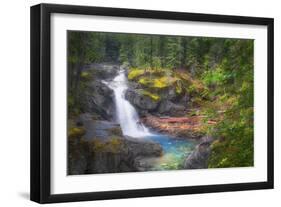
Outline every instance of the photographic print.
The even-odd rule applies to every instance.
[[[67,158],[68,175],[175,170],[182,170],[239,167],[249,167],[254,165],[254,124],[253,101],[254,97],[253,84],[253,57],[254,39],[244,39],[140,34],[76,31],[68,30],[67,35],[67,140],[68,149]]]
[[[81,201],[220,192],[236,191],[274,188],[274,66],[274,18],[196,13],[192,13],[69,5],[47,4],[39,4],[31,7],[30,38],[31,120],[30,139],[30,200],[41,203]]]

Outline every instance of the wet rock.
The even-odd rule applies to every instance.
[[[78,153],[76,157],[71,154],[69,155],[68,160],[68,174],[70,175],[74,175],[85,174],[85,173],[87,170],[87,156],[82,153],[84,152]]]
[[[203,169],[208,167],[208,159],[210,155],[211,151],[211,150],[210,146],[214,138],[206,136],[201,138],[201,142],[197,145],[195,149],[186,159],[184,163],[184,168],[187,169]]]
[[[114,135],[118,136],[122,136],[122,131],[120,127],[120,125],[115,122],[103,120],[94,120],[94,116],[88,113],[84,113],[84,114],[79,115],[76,121],[76,124],[79,124],[83,126],[86,130],[86,132],[84,136],[83,136],[85,140],[90,140],[94,138],[99,138],[105,140],[110,138],[110,136]]]
[[[91,71],[92,72],[95,79],[105,80],[109,80],[114,78],[117,74],[120,68],[120,66],[116,64],[104,63],[93,63],[95,64],[90,64],[85,67],[85,70]]]
[[[179,105],[172,102],[168,100],[163,100],[165,101],[161,101],[157,110],[158,113],[162,115],[175,116],[181,116],[185,114],[185,107],[183,105]]]
[[[174,87],[171,87],[167,88],[165,91],[164,89],[160,95],[161,96],[163,100],[175,100],[178,96]]]
[[[94,152],[93,156],[89,160],[88,168],[87,173],[93,174],[96,173],[111,173],[122,172],[126,172],[129,170],[133,170],[129,167],[131,166],[124,163],[123,157],[121,153],[116,153],[108,152],[104,151],[106,152]]]
[[[103,173],[126,172],[133,172],[142,171],[145,169],[139,167],[138,162],[140,157],[144,158],[157,157],[162,155],[162,147],[157,143],[148,140],[144,141],[144,140],[130,138],[126,137],[127,138],[122,138],[118,139],[118,146],[116,143],[109,140],[108,142],[103,142],[104,146],[100,147],[101,144],[98,142],[92,142],[91,144],[93,149],[91,158],[89,156],[87,167],[88,165],[87,173]],[[114,145],[114,150],[109,144]],[[100,146],[95,146],[95,144],[98,145]]]
[[[148,96],[142,94],[141,91],[142,90],[136,90],[128,89],[125,94],[125,98],[133,105],[139,110],[146,110],[150,112],[155,110],[157,107],[159,103],[159,101],[154,100]]]
[[[102,119],[111,120],[114,118],[113,115],[115,110],[114,103],[114,95],[112,90],[106,85],[103,82],[99,81],[95,81],[90,84],[81,94],[81,103],[83,111],[96,114],[102,118]]]
[[[160,144],[147,139],[139,139],[127,137],[124,140],[126,144],[128,150],[131,154],[132,157],[140,157],[138,156],[146,157],[161,156],[163,151],[162,152],[162,148]]]

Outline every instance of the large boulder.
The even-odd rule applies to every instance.
[[[158,143],[156,143],[148,139],[138,139],[129,137],[125,137],[124,140],[126,147],[131,154],[131,155],[133,158],[138,157],[152,157],[157,156],[155,157],[162,155],[162,148],[160,144]]]
[[[116,172],[134,172],[148,170],[152,167],[151,164],[150,159],[157,158],[161,156],[163,152],[161,145],[148,139],[137,139],[122,135],[122,131],[119,124],[103,120],[93,120],[93,115],[86,113],[77,117],[74,121],[76,125],[85,130],[85,133],[79,133],[79,137],[68,136],[68,174],[74,175],[79,174],[111,173]],[[140,158],[143,160],[140,166]]]
[[[185,113],[185,107],[182,105],[176,104],[168,100],[163,100],[159,105],[157,112],[162,115],[175,116],[183,116]]]
[[[88,166],[88,173],[102,173],[125,172],[132,172],[143,171],[144,169],[139,167],[139,157],[145,158],[158,157],[162,155],[162,149],[161,145],[148,140],[144,140],[126,137],[116,139],[116,136],[113,143],[112,139],[107,141],[109,142],[104,143],[104,146],[99,148],[95,147],[95,145],[102,145],[98,142],[92,142],[95,144],[92,144],[95,149],[92,154],[93,155],[89,161]]]
[[[211,147],[210,146],[213,140],[213,138],[211,137],[202,137],[201,140],[201,142],[197,145],[195,149],[186,159],[184,163],[184,168],[187,169],[203,169],[208,167],[208,159],[210,155],[211,151]]]
[[[162,99],[165,100],[174,100],[179,96],[176,92],[176,90],[174,86],[171,86],[167,88],[166,89],[161,91],[162,92],[159,92]]]
[[[83,113],[78,116],[76,120],[76,124],[80,126],[82,126],[86,129],[86,133],[83,136],[85,140],[90,140],[94,138],[99,138],[105,140],[109,139],[112,135],[118,136],[122,136],[122,131],[119,124],[115,122],[111,121],[101,120],[94,120],[94,116],[88,113]]]
[[[94,64],[90,64],[86,66],[85,66],[84,70],[89,71],[93,73],[93,77],[96,79],[103,80],[109,80],[114,78],[117,74],[120,69],[120,66],[116,64],[104,63],[92,63]]]
[[[158,106],[159,102],[158,100],[154,100],[150,97],[142,93],[142,90],[138,89],[128,89],[125,94],[125,98],[133,105],[138,108],[138,111],[143,110],[145,110],[149,112],[153,112]]]
[[[113,117],[115,109],[114,102],[114,94],[112,89],[111,89],[101,81],[97,81],[97,80],[90,83],[80,96],[81,96],[82,110],[85,112],[93,113],[99,116],[103,119],[107,120],[111,120],[115,117]]]

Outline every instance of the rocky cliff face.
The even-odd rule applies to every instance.
[[[116,146],[116,150],[110,151],[103,150],[101,151],[97,150],[93,153],[93,157],[89,161],[89,168],[86,170],[90,173],[102,173],[123,172],[133,172],[142,171],[137,162],[137,161],[141,156],[141,158],[146,157],[146,158],[157,157],[162,154],[162,149],[160,145],[156,143],[146,140],[134,139],[127,137],[118,140],[118,146]],[[146,171],[150,169],[146,169]]]
[[[114,106],[114,98],[113,91],[100,81],[96,81],[91,83],[90,83],[82,93],[81,96],[81,106],[83,111],[86,112],[92,113],[97,115],[103,119],[107,120],[111,120],[115,117],[113,117],[115,109]]]
[[[148,158],[158,157],[162,155],[162,148],[159,144],[146,140],[134,139],[127,137],[115,137],[107,139],[107,141],[102,141],[98,139],[88,140],[80,139],[82,140],[76,140],[76,142],[69,142],[70,150],[69,149],[68,172],[69,175],[81,174],[102,173],[127,172],[147,171],[149,167],[149,164],[145,170],[139,163],[139,159]]]
[[[95,114],[97,119],[112,120],[114,119],[115,110],[114,103],[114,96],[113,91],[102,81],[113,79],[117,74],[119,69],[119,65],[109,64],[92,64],[85,66],[83,72],[89,73],[90,80],[86,82],[80,92],[81,111],[88,113]]]
[[[101,119],[110,120],[114,120],[113,114],[115,114],[114,99],[113,91],[103,82],[105,81],[109,81],[113,79],[117,74],[120,69],[128,70],[127,66],[121,66],[114,64],[103,63],[99,64],[92,64],[85,66],[83,71],[89,73],[91,77],[91,81],[86,84],[80,94],[82,111],[97,114]],[[147,114],[152,114],[162,116],[183,116],[186,112],[186,108],[187,96],[182,97],[176,93],[176,89],[172,86],[160,90],[156,93],[158,97],[154,97],[149,94],[136,82],[130,81],[130,85],[129,89],[125,92],[125,98],[135,107],[141,117]]]
[[[181,116],[185,113],[186,109],[184,105],[182,104],[176,104],[177,101],[173,101],[171,100],[173,96],[165,98],[162,97],[161,100],[155,99],[144,93],[142,89],[137,89],[131,88],[126,91],[125,98],[136,108],[140,115],[152,114],[160,116]]]
[[[116,65],[118,64],[102,63],[94,63],[92,64],[87,65],[84,67],[84,71],[88,71],[94,75],[93,78],[93,79],[104,80],[110,80],[114,78],[117,75],[118,71],[122,66]]]
[[[149,159],[161,156],[163,152],[161,145],[146,139],[138,139],[127,137],[123,137],[120,126],[114,122],[93,120],[93,116],[87,113],[79,116],[76,121],[76,125],[85,130],[85,134],[69,137],[68,140],[69,153],[68,166],[68,174],[71,175],[80,174],[103,173],[126,172],[130,172],[145,171],[149,170],[150,165],[140,165],[139,160],[144,159],[149,160]]]

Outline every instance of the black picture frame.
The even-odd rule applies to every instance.
[[[274,20],[269,18],[205,14],[144,10],[81,6],[46,4],[40,4],[31,7],[31,56],[30,60],[31,64],[31,150],[30,154],[31,158],[31,167],[30,184],[31,200],[36,202],[45,203],[80,201],[110,199],[157,196],[203,193],[233,191],[251,190],[260,189],[272,189],[274,185],[274,149],[273,145],[274,119],[274,105],[273,101],[274,91],[273,50],[274,44]],[[146,189],[129,190],[98,192],[91,192],[68,194],[50,194],[51,184],[50,174],[51,166],[50,153],[51,145],[50,141],[51,119],[50,109],[51,105],[51,87],[50,82],[51,78],[50,51],[50,33],[51,31],[50,18],[51,13],[61,13],[91,15],[122,17],[147,18],[155,19],[174,20],[215,23],[231,23],[236,24],[259,25],[267,26],[267,42],[268,40],[267,57],[268,61],[267,66],[268,82],[267,89],[268,95],[267,100],[268,106],[267,133],[267,181],[263,182],[255,182],[231,184],[208,185],[198,186],[177,187]]]

